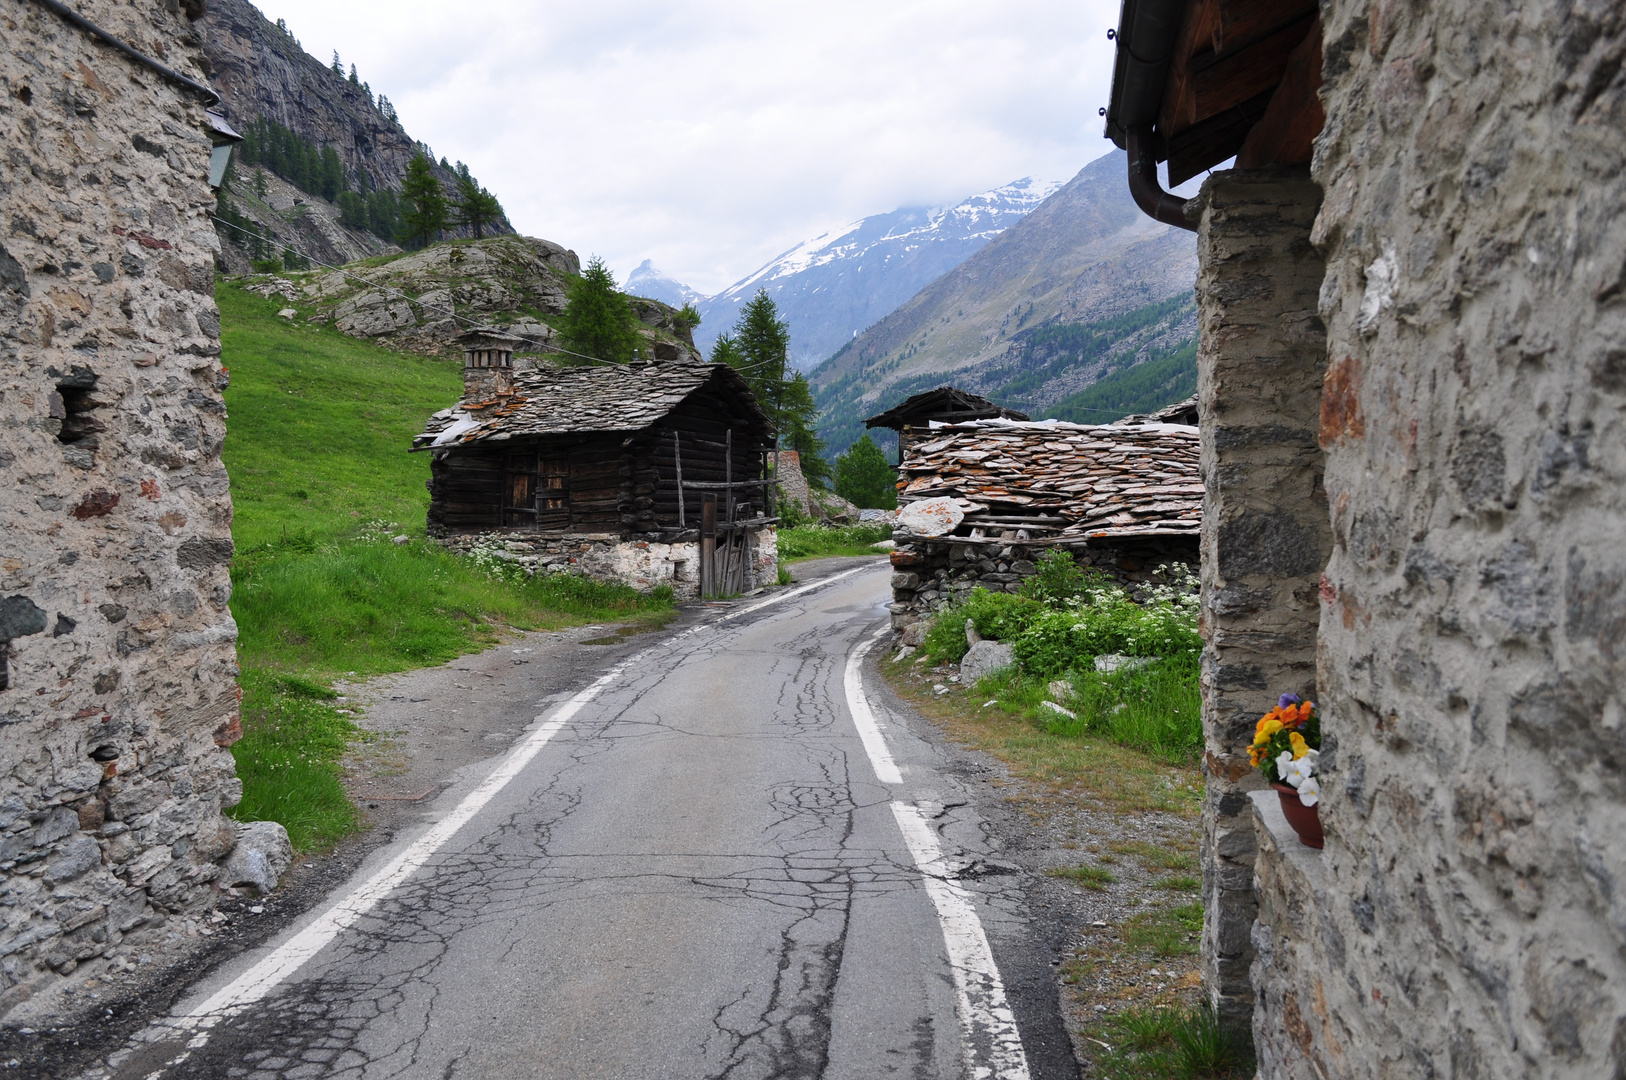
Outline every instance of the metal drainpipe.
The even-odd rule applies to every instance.
[[[1130,190],[1137,205],[1149,216],[1161,222],[1191,231],[1197,231],[1197,227],[1186,218],[1184,211],[1185,201],[1161,188],[1157,175],[1157,159],[1153,148],[1154,142],[1151,127],[1138,126],[1127,129],[1128,177]]]

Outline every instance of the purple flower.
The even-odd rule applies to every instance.
[[[1284,709],[1291,705],[1296,705],[1301,703],[1302,699],[1299,695],[1291,693],[1285,693],[1279,698],[1278,707]]]

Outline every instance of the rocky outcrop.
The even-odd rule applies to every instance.
[[[474,325],[492,325],[525,340],[518,352],[548,352],[557,344],[551,319],[564,313],[570,280],[581,272],[577,253],[542,238],[507,236],[483,240],[441,244],[381,262],[374,260],[340,269],[297,272],[249,279],[249,288],[264,295],[278,295],[293,304],[298,315],[308,320],[328,321],[352,336],[387,340],[393,347],[434,355],[458,350],[452,340]],[[671,306],[640,298],[629,298],[649,357],[675,361],[700,359],[687,329]]]
[[[204,52],[212,69],[212,80],[234,125],[262,117],[273,120],[321,147],[332,146],[346,167],[352,187],[371,189],[399,189],[407,166],[420,148],[397,119],[387,118],[368,91],[335,74],[325,63],[305,52],[299,43],[246,0],[210,0],[206,16],[199,22],[205,33]],[[443,181],[451,183],[452,174],[439,169]],[[512,232],[505,222],[494,231]]]
[[[268,253],[280,257],[286,246],[317,264],[340,265],[353,261],[402,251],[367,231],[346,227],[340,223],[340,210],[330,202],[302,191],[271,173],[264,174],[265,197],[261,198],[241,172],[233,170],[227,197],[244,220],[240,223],[215,222],[222,243],[216,266],[227,274],[248,274],[254,270],[249,254],[252,232],[271,240]]]

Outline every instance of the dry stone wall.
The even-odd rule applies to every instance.
[[[1320,302],[1329,342],[1319,424],[1334,546],[1322,583],[1318,681],[1326,723],[1323,883],[1271,873],[1269,911],[1299,915],[1260,921],[1256,1039],[1269,1076],[1513,1078],[1619,1077],[1626,1049],[1626,481],[1626,18],[1621,4],[1537,2],[1502,7],[1455,0],[1410,4],[1324,3],[1327,126],[1317,143],[1313,173],[1326,194],[1312,237],[1327,261]]]
[[[1307,240],[1321,194],[1302,169],[1217,172],[1205,182],[1200,196],[1198,397],[1204,501],[1201,546],[1205,801],[1202,857],[1205,916],[1201,958],[1210,1002],[1227,1021],[1245,1028],[1253,1012],[1250,936],[1256,909],[1253,885],[1254,823],[1246,792],[1264,784],[1246,755],[1256,721],[1285,692],[1314,695],[1318,579],[1331,543],[1315,423],[1324,366],[1324,331],[1315,308],[1324,265]]]
[[[0,562],[0,1014],[63,972],[126,948],[130,935],[152,935],[168,914],[205,907],[234,831],[221,812],[241,797],[228,745],[239,735],[234,624],[228,611],[231,507],[220,452],[226,427],[212,271],[216,246],[207,176],[210,150],[202,101],[85,36],[39,5],[16,2],[0,15],[7,46],[0,50],[0,217],[8,224],[0,254],[0,511],[5,540]],[[184,16],[160,6],[84,0],[75,6],[109,31],[198,79],[199,38]]]

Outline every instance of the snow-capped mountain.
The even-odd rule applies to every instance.
[[[1025,178],[968,198],[950,208],[907,208],[871,216],[797,245],[722,293],[697,303],[704,320],[695,335],[697,345],[708,352],[716,337],[734,324],[740,308],[760,289],[766,289],[791,327],[791,363],[804,371],[825,360],[858,333],[893,311],[928,284],[964,261],[1061,187],[1061,182]],[[648,262],[629,278],[627,291],[679,303],[635,283]]]
[[[629,275],[621,290],[628,294],[657,300],[679,308],[689,304],[700,305],[706,298],[686,285],[671,278],[655,267],[651,260],[646,259]]]

